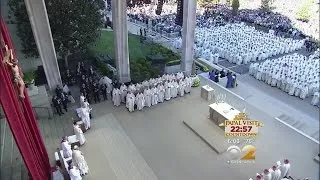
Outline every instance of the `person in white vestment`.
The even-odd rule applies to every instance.
[[[265,169],[263,175],[263,180],[272,180],[272,176],[268,169]]]
[[[319,100],[320,94],[319,92],[315,92],[312,99],[311,103],[312,105],[317,106],[319,104]]]
[[[89,170],[87,163],[84,157],[82,152],[80,151],[78,146],[76,145],[75,144],[74,149],[72,153],[72,162],[74,165],[75,166],[80,170],[80,175],[84,175],[88,174]]]
[[[70,144],[66,135],[64,138],[63,136],[63,139],[61,143],[61,150],[62,148],[64,158],[68,158],[72,156],[71,142]]]
[[[144,91],[145,105],[145,106],[150,107],[151,107],[151,93],[149,87],[147,87]]]
[[[164,85],[165,93],[165,100],[167,100],[167,101],[171,99],[171,83],[168,79],[168,81],[166,81]]]
[[[178,84],[175,80],[172,81],[171,92],[171,96],[172,98],[176,98],[177,97],[179,85]]]
[[[73,124],[74,132],[76,136],[77,140],[79,140],[80,144],[81,145],[83,145],[84,144],[86,140],[83,132],[79,126],[75,121]]]
[[[121,93],[119,89],[118,88],[114,88],[112,94],[112,100],[114,104],[114,106],[119,106],[121,102]]]
[[[309,89],[308,91],[308,86],[306,85],[304,86],[303,86],[300,92],[300,97],[301,99],[305,99],[308,95]]]
[[[85,98],[83,94],[84,93],[81,93],[80,98],[80,106],[83,106],[84,104]]]
[[[130,90],[128,94],[127,93],[126,102],[126,107],[128,108],[129,112],[133,112],[134,111],[135,101],[135,96]]]
[[[72,165],[72,162],[71,164],[70,162],[69,167],[68,173],[70,177],[70,180],[82,180],[82,178],[80,172],[80,171],[76,166]]]
[[[142,110],[144,106],[145,102],[144,96],[140,91],[136,96],[136,102],[137,108],[138,110]]]
[[[277,168],[277,166],[273,166],[271,170],[270,168],[270,171],[272,176],[272,180],[280,180],[281,176],[281,173],[279,165]]]
[[[289,178],[290,176],[290,172],[291,174],[290,169],[291,171],[291,166],[288,159],[286,159],[285,158],[284,163],[281,167],[282,177],[285,178]]]
[[[63,91],[66,95],[67,93],[68,101],[70,101],[72,104],[75,103],[75,101],[72,95],[71,96],[71,92],[66,83],[63,87]]]
[[[159,92],[157,87],[155,87],[157,86],[153,87],[153,93],[154,93],[152,97],[152,105],[157,105],[159,101]]]
[[[184,80],[182,78],[179,83],[179,94],[181,97],[184,96],[185,88],[186,85]]]
[[[90,113],[89,109],[84,106],[83,105],[80,109],[80,117],[84,124],[86,129],[87,130],[91,128],[90,119]]]
[[[165,102],[164,101],[164,95],[165,91],[164,87],[162,83],[160,83],[157,88],[158,90],[159,95],[158,93],[159,97],[158,96],[159,103]]]
[[[126,103],[126,100],[125,99],[127,94],[127,90],[128,90],[126,85],[123,83],[122,84],[120,87],[121,99],[122,104],[123,103]]]
[[[56,165],[55,170],[52,174],[52,180],[64,180],[63,174],[62,174],[58,165],[57,167]]]

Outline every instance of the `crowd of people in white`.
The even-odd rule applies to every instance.
[[[193,81],[191,77],[187,77],[181,72],[174,74],[165,74],[161,77],[155,78],[151,78],[150,80],[146,80],[141,83],[134,84],[130,84],[128,87],[124,84],[121,85],[120,88],[114,87],[112,94],[112,100],[115,106],[119,106],[121,103],[125,103],[127,108],[128,108],[129,112],[133,112],[135,110],[135,106],[138,110],[142,110],[145,107],[150,107],[158,104],[164,102],[164,100],[168,101],[172,98],[175,98],[179,96],[184,96],[185,93],[190,93],[192,85],[193,85]]]
[[[264,81],[266,83],[274,87],[278,87],[278,88],[292,96],[296,96],[304,99],[308,97],[313,96],[311,103],[313,105],[319,105],[319,95],[320,77],[319,79],[320,67],[319,50],[313,54],[308,57],[298,54],[297,53],[280,57],[276,59],[270,60],[269,59],[261,63],[251,63],[249,70],[249,74],[253,76],[258,80]]]
[[[291,172],[291,166],[288,159],[285,159],[283,164],[282,165],[280,161],[277,161],[276,165],[272,166],[272,168],[264,170],[263,173],[257,173],[256,176],[256,180],[288,180],[293,178],[290,176]],[[249,180],[253,180],[251,177]]]
[[[304,46],[304,40],[298,40],[288,39],[276,36],[272,30],[268,33],[256,30],[254,27],[246,25],[243,22],[238,24],[228,24],[224,26],[220,26],[209,28],[196,28],[195,35],[195,45],[194,43],[195,56],[203,58],[217,65],[219,57],[226,59],[231,63],[235,63],[239,65],[262,60],[281,54],[288,53],[300,49]],[[180,49],[182,45],[182,41],[179,37],[175,42],[176,48]]]

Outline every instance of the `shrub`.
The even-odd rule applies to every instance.
[[[151,62],[147,61],[148,60],[140,59],[142,60],[130,61],[130,63],[131,81],[134,83],[143,82],[141,81],[147,80],[153,77],[157,77],[160,73],[158,69],[153,67],[152,68]]]
[[[170,66],[179,65],[181,62],[181,60],[173,60],[168,62],[167,61],[166,66]]]
[[[204,72],[209,72],[210,70],[210,68],[203,64],[197,61],[195,61],[195,64],[200,67],[200,70]]]
[[[296,14],[296,18],[299,20],[304,21],[302,22],[307,22],[309,21],[311,17],[310,10],[311,3],[307,2],[303,4],[299,9]]]
[[[97,67],[99,71],[102,75],[107,76],[110,78],[114,77],[113,76],[113,72],[107,67],[107,65],[100,61],[95,62],[97,63]]]
[[[30,84],[34,83],[34,81],[36,77],[36,75],[35,71],[27,71],[29,72],[24,72],[23,75],[23,79],[26,85],[27,83],[27,85]]]

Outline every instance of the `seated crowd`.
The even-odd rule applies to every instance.
[[[175,74],[165,74],[161,77],[156,78],[152,78],[144,81],[140,83],[134,84],[131,83],[128,87],[124,84],[119,87],[114,87],[112,94],[112,99],[115,106],[119,106],[121,103],[125,103],[127,108],[128,108],[129,112],[133,112],[136,107],[139,110],[141,110],[145,107],[150,107],[155,105],[159,103],[163,103],[165,100],[168,101],[172,98],[175,98],[179,96],[184,96],[185,93],[190,93],[193,82],[191,77],[187,77],[181,72]]]
[[[238,24],[230,24],[223,26],[209,28],[197,28],[195,34],[195,57],[201,57],[210,61],[210,60],[214,59],[215,54],[219,54],[219,57],[227,59],[229,62],[239,64],[237,65],[263,60],[267,58],[281,54],[286,53],[292,52],[301,48],[304,44],[304,40],[299,40],[287,39],[275,36],[273,33],[266,33],[261,31],[257,31],[254,27],[248,26],[243,23]]]
[[[309,57],[297,54],[287,55],[276,59],[270,60],[269,59],[261,63],[255,63],[251,64],[249,69],[249,73],[257,79],[263,81],[268,84],[274,87],[278,87],[278,88],[292,96],[296,96],[302,99],[313,95],[312,104],[317,106],[319,103],[319,85],[320,87],[319,70],[320,66],[319,59],[319,51]]]

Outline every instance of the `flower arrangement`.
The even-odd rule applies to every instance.
[[[198,76],[197,75],[193,75],[191,76],[193,80],[193,82],[192,87],[196,87],[200,86],[200,80]]]

